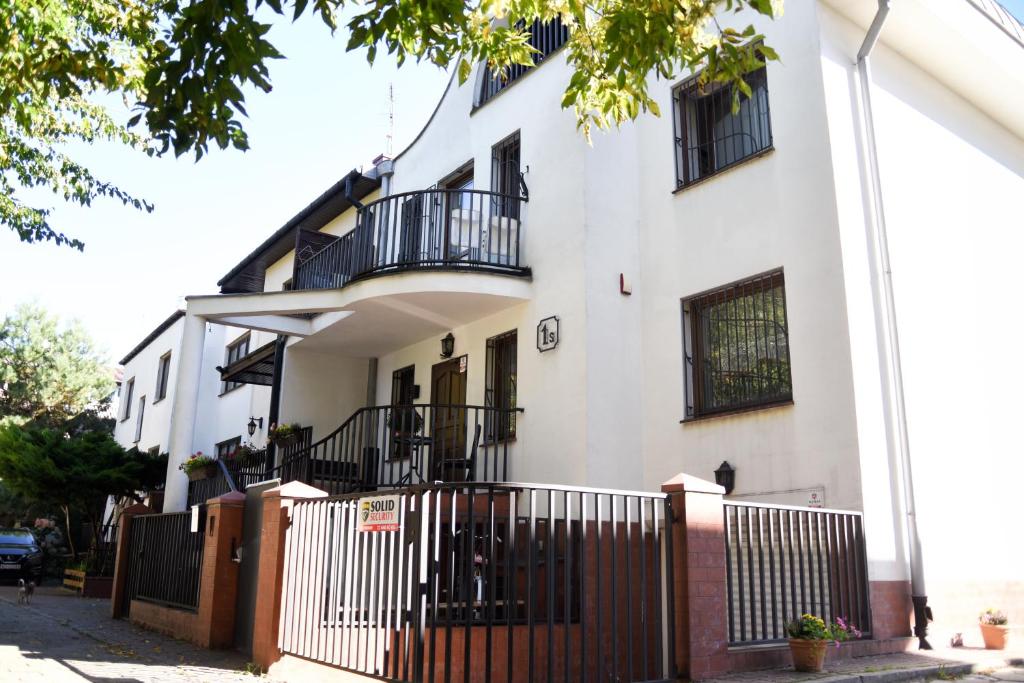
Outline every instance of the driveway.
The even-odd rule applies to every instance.
[[[38,587],[30,606],[17,605],[17,587],[3,584],[0,588],[0,681],[7,683],[56,683],[86,681],[106,683],[163,682],[253,682],[258,679],[245,673],[246,657],[234,651],[209,651],[133,626],[125,621],[110,619],[109,601],[83,598],[57,587]]]

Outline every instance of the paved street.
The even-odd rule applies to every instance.
[[[4,584],[0,589],[0,679],[3,683],[70,682],[84,681],[108,683],[163,682],[181,683],[251,681],[257,680],[244,672],[246,660],[243,655],[233,652],[212,652],[132,626],[126,621],[109,619],[109,602],[102,600],[84,599],[55,587],[40,587],[29,607],[17,605],[17,588]]]

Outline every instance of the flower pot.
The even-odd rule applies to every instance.
[[[798,639],[788,639],[795,671],[808,672],[821,672],[823,668],[826,650],[830,641],[820,640]]]
[[[273,439],[273,442],[277,447],[282,449],[290,447],[296,443],[298,439],[298,434],[293,434],[284,436]]]
[[[191,481],[196,481],[216,477],[219,467],[214,463],[212,464],[194,469],[187,473],[188,479]]]
[[[1008,631],[1008,627],[1004,625],[979,624],[986,649],[1001,650],[1005,649],[1007,641]]]

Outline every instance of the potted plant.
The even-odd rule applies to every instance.
[[[1006,646],[1008,631],[1008,620],[1004,612],[989,608],[979,616],[979,623],[986,650],[987,649],[1003,650]]]
[[[302,428],[298,423],[290,423],[279,425],[271,425],[268,431],[267,440],[282,448],[293,445],[297,440]]]
[[[809,614],[803,614],[800,618],[790,623],[787,628],[794,669],[803,672],[822,672],[826,651],[829,642],[839,643],[853,637],[860,637],[861,633],[851,624],[839,617],[835,623],[829,624],[819,617]]]
[[[203,454],[201,450],[192,455],[185,461],[179,465],[179,469],[183,471],[188,477],[190,481],[194,481],[209,478],[216,477],[217,469],[216,461],[212,458]]]
[[[262,462],[265,456],[264,451],[257,449],[249,443],[240,445],[233,454],[233,459],[239,467],[245,467]]]

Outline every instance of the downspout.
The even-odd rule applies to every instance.
[[[895,403],[900,469],[890,473],[902,491],[911,575],[911,591],[914,610],[914,633],[919,639],[920,649],[932,649],[926,638],[931,611],[927,603],[921,544],[918,529],[902,372],[901,357],[886,224],[870,90],[872,81],[869,56],[876,44],[891,7],[891,0],[878,0],[878,9],[857,55],[857,65],[860,77],[860,93],[864,124],[864,135],[869,168],[871,201],[873,208],[874,240],[880,261],[884,299],[881,303],[887,323],[884,343],[889,356],[891,389]]]

